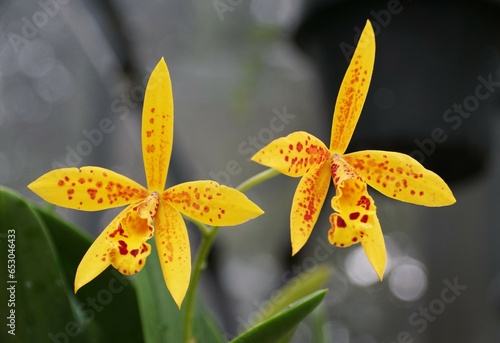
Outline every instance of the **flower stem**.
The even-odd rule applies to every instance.
[[[244,193],[245,192],[251,188],[263,182],[280,174],[280,172],[274,169],[270,168],[262,172],[251,177],[245,181],[240,184],[236,189]]]
[[[184,307],[185,310],[184,315],[184,339],[186,343],[192,342],[193,334],[194,304],[195,304],[196,290],[201,276],[201,272],[204,268],[208,255],[212,247],[219,228],[220,227],[212,227],[211,229],[205,226],[206,230],[203,232],[207,233],[202,238],[194,263],[192,273],[190,284],[186,295]]]
[[[220,227],[210,227],[202,223],[193,221],[195,225],[199,228],[202,235],[202,239],[200,243],[193,267],[190,284],[186,294],[184,305],[184,342],[189,343],[193,341],[193,330],[194,308],[197,287],[201,276],[201,272],[204,268],[205,264],[214,242]],[[268,169],[248,179],[235,188],[241,192],[245,192],[251,188],[281,173],[273,169]]]

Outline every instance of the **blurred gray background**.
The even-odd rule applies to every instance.
[[[359,245],[346,249],[330,248],[327,240],[330,193],[310,241],[296,257],[291,258],[288,217],[297,179],[280,176],[247,193],[267,214],[243,226],[221,229],[204,282],[204,298],[217,315],[229,339],[251,320],[259,305],[290,277],[326,262],[332,269],[328,294],[322,310],[328,320],[323,329],[329,341],[340,343],[412,342],[500,342],[500,265],[498,220],[500,181],[499,135],[500,49],[499,7],[495,1],[313,1],[283,0],[135,1],[26,0],[0,1],[0,184],[11,187],[37,203],[43,202],[25,186],[50,169],[71,166],[97,165],[115,170],[144,184],[140,139],[140,118],[145,82],[157,61],[164,56],[172,78],[175,107],[175,140],[168,184],[205,178],[235,186],[264,168],[249,161],[253,153],[273,139],[298,130],[307,131],[328,142],[336,94],[358,36],[367,18],[372,21],[377,38],[375,70],[366,105],[349,150],[386,149],[408,153],[448,181],[458,201],[452,208],[426,208],[397,202],[370,191],[375,198],[390,258],[384,282],[378,282]],[[58,208],[56,212],[96,236],[119,210],[86,213]],[[306,321],[297,332],[295,342],[312,342],[312,324]],[[190,227],[191,242],[196,245],[198,232]]]

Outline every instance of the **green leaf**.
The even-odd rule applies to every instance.
[[[325,287],[327,281],[330,277],[332,271],[331,266],[327,264],[319,265],[314,268],[307,269],[287,282],[284,286],[273,293],[269,300],[263,303],[262,304],[258,311],[260,315],[259,320],[252,323],[254,325],[258,324],[273,316],[284,309],[290,304],[295,302],[312,293],[317,290]],[[296,331],[292,328],[287,335],[275,343],[285,343],[290,341]]]
[[[79,290],[77,294],[73,295],[74,279],[78,265],[93,241],[90,237],[66,222],[54,215],[54,213],[42,208],[36,208],[46,224],[59,256],[60,266],[65,275],[66,281],[70,287],[72,295],[87,327],[86,330],[90,331],[93,342],[131,341],[136,342],[143,342],[142,329],[137,301],[136,291],[132,284],[132,277],[122,275],[111,266],[96,278]]]
[[[16,193],[4,187],[0,187],[0,249],[1,253],[0,262],[0,281],[3,288],[11,289],[7,292],[1,292],[0,303],[1,318],[11,317],[8,322],[13,324],[7,329],[3,328],[0,332],[1,342],[28,342],[65,341],[71,336],[73,342],[85,342],[89,338],[83,333],[79,332],[82,322],[81,318],[72,305],[70,298],[71,293],[61,269],[51,240],[44,222],[31,206]],[[15,267],[15,273],[9,273],[7,266]],[[15,335],[9,334],[9,330],[14,330]]]
[[[73,281],[77,266],[91,243],[91,239],[47,210],[29,204],[16,193],[11,190],[0,187],[0,243],[1,251],[8,251],[9,230],[15,230],[16,302],[16,336],[8,335],[9,342],[96,342],[127,341],[142,342],[142,334],[135,291],[129,280],[111,268],[105,271],[98,277],[79,291],[76,296],[73,292]],[[0,268],[0,282],[5,285],[9,274],[6,268]],[[3,252],[0,257],[1,266],[6,266],[8,255]],[[0,341],[7,341],[7,332],[3,329],[0,334]],[[7,310],[7,306],[0,306],[1,316]],[[0,299],[3,303],[7,303],[7,299]]]
[[[327,290],[326,289],[317,291],[290,305],[285,309],[263,322],[253,327],[236,338],[230,342],[232,343],[275,343],[284,338],[288,337],[298,324],[321,303],[326,294]]]
[[[169,342],[183,342],[183,311],[178,309],[166,286],[160,267],[155,244],[151,244],[152,250],[142,271],[138,273],[135,279],[136,288],[138,293],[140,311],[141,315],[144,334],[144,340],[146,343]],[[212,315],[201,303],[201,301],[197,301],[195,308],[194,319],[194,336],[200,338],[198,342],[209,343],[225,343],[218,326],[216,325]]]
[[[262,314],[261,319],[263,321],[287,307],[291,303],[293,303],[322,288],[324,288],[331,275],[332,270],[330,265],[326,264],[323,264],[307,270],[291,279],[281,288],[275,292],[267,302],[268,304],[272,304],[274,306],[265,306],[265,309],[261,309],[260,313]]]

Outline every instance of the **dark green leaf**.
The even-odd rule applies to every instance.
[[[319,290],[292,304],[287,308],[278,313],[269,319],[255,326],[231,341],[231,343],[274,343],[288,336],[300,322],[320,304],[326,294],[327,290]]]
[[[136,291],[132,284],[132,277],[123,276],[113,268],[109,267],[95,279],[80,289],[76,295],[77,306],[81,312],[87,330],[92,332],[92,342],[112,342],[117,341],[126,342],[130,341],[137,342],[143,342],[142,329],[137,301]],[[44,220],[59,255],[60,265],[65,275],[67,282],[73,291],[74,279],[78,265],[92,242],[88,236],[69,224],[57,217],[46,209],[38,209],[38,212]]]
[[[72,305],[70,299],[71,293],[60,268],[53,244],[43,221],[30,205],[17,194],[10,190],[2,187],[0,191],[0,249],[1,253],[0,262],[0,280],[2,288],[12,288],[7,292],[1,292],[0,307],[0,316],[4,318],[11,317],[8,322],[14,324],[7,329],[14,329],[15,335],[10,335],[8,330],[2,329],[0,335],[2,342],[33,342],[60,341],[65,342],[71,336],[73,342],[84,342],[89,339],[81,331],[82,319]],[[9,274],[7,266],[15,266],[15,273]]]
[[[8,251],[8,230],[14,230],[16,234],[16,294],[16,336],[8,336],[9,340],[5,339],[6,332],[2,330],[0,335],[1,341],[18,342],[110,342],[114,341],[129,342],[142,342],[142,334],[135,291],[129,280],[111,268],[105,271],[93,281],[81,289],[76,296],[73,292],[73,281],[77,266],[91,243],[88,237],[47,210],[29,204],[16,193],[5,188],[0,188],[0,241],[1,251]],[[8,275],[5,267],[0,270],[0,280],[5,286]],[[2,253],[0,263],[6,267],[8,254]],[[7,307],[0,306],[2,317]]]

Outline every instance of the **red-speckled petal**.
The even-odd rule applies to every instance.
[[[295,193],[293,200],[290,220],[291,224],[291,235],[292,255],[295,255],[304,245],[307,241],[317,220],[328,191],[330,183],[330,163],[325,163],[302,177]]]
[[[256,217],[264,213],[258,206],[251,201],[242,193],[232,188],[217,183],[213,181],[194,181],[180,184],[167,189],[163,194],[163,199],[176,209],[187,216],[200,222],[214,226],[228,226],[240,224]]]
[[[323,142],[309,133],[300,131],[301,132],[295,132],[285,137],[279,138],[273,141],[254,155],[250,160],[275,169],[288,176],[297,177],[302,176],[323,163],[330,158],[330,152]]]
[[[89,211],[93,211],[117,207],[129,204],[147,196],[147,190],[139,184],[124,176],[115,172],[99,167],[84,167],[80,168],[66,168],[54,170],[43,175],[32,183],[27,187],[48,202],[60,206],[75,209]]]
[[[130,205],[124,210],[112,221],[95,241],[84,256],[77,270],[75,280],[75,293],[80,288],[92,280],[111,264],[122,274],[131,275],[137,273],[142,269],[151,250],[149,244],[145,242],[152,237],[154,231],[152,223],[156,213],[159,201],[159,197],[158,193],[153,193],[140,202]]]
[[[348,154],[343,157],[368,184],[383,194],[387,196],[398,200],[426,206],[443,206],[450,205],[456,202],[456,201],[450,189],[444,181],[435,173],[426,169],[418,162],[409,156],[401,153],[381,151],[362,151]]]
[[[174,117],[172,89],[169,72],[163,57],[153,71],[146,88],[142,118],[142,147],[144,164],[148,188],[151,191],[163,192],[171,155],[173,138],[173,125]]]
[[[155,238],[160,264],[166,285],[179,308],[180,308],[188,288],[190,280],[191,270],[191,256],[189,240],[186,226],[181,214],[167,203],[162,201],[159,208],[155,224],[156,234]]]
[[[375,55],[375,37],[371,23],[367,21],[351,61],[340,88],[335,107],[331,134],[330,147],[331,151],[339,154],[343,154],[347,148],[361,113],[368,91],[373,71]]]
[[[331,228],[329,232],[329,240],[331,244],[341,247],[346,247],[361,242],[369,260],[380,278],[382,279],[386,263],[386,254],[385,245],[379,222],[376,215],[376,207],[373,200],[368,193],[366,184],[346,162],[339,157],[335,157],[332,162],[332,174],[335,183],[336,193],[332,200],[332,207],[337,213],[330,215]]]

